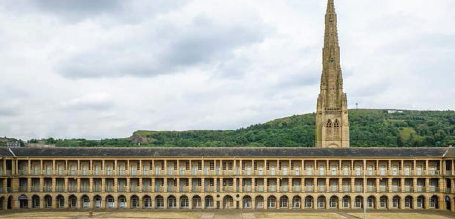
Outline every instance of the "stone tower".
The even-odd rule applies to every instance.
[[[325,17],[325,30],[323,54],[323,67],[320,88],[320,93],[317,100],[316,125],[315,142],[316,147],[346,148],[349,147],[349,128],[347,104],[347,97],[345,93],[343,93],[343,81],[340,63],[340,50],[338,41],[337,22],[337,17],[334,5],[334,0],[328,0],[326,16]]]

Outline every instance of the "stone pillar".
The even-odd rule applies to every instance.
[[[65,189],[64,187],[64,192],[68,192],[68,186],[69,182],[68,178],[64,178],[64,185]],[[65,200],[66,202],[66,197]]]
[[[403,176],[404,174],[404,160],[401,160],[400,168],[401,170],[400,171],[400,175]]]
[[[425,175],[428,176],[429,174],[429,168],[428,170],[429,166],[429,161],[427,160],[425,160]]]
[[[355,178],[351,178],[351,192],[352,194],[355,190]]]
[[[430,180],[429,178],[425,178],[425,192],[429,192],[429,188]]]
[[[445,192],[445,185],[444,180],[443,178],[439,178],[438,181],[439,192]],[[445,204],[444,202],[444,207],[446,207]],[[437,190],[436,192],[438,192]]]
[[[52,192],[56,192],[56,178],[52,178],[52,186],[51,184],[52,188]]]
[[[205,191],[205,178],[201,178],[201,192],[204,193]],[[200,198],[203,199],[203,197]]]
[[[106,179],[105,178],[101,178],[101,192],[107,192],[106,189],[106,184],[105,186],[106,182]]]
[[[127,178],[126,181],[126,192],[130,192],[130,178]]]
[[[446,206],[445,199],[444,195],[438,195],[438,200],[439,210],[446,210]]]
[[[114,183],[113,188],[114,186],[113,190],[114,188],[114,193],[117,193],[118,191],[118,179],[116,176],[114,179]],[[114,197],[114,200],[116,200],[116,197]]]
[[[82,190],[80,188],[81,184],[81,180],[82,179],[78,178],[76,180],[76,190],[78,193]]]
[[[281,179],[279,178],[274,179],[276,180],[276,192],[280,193],[279,192],[281,191],[280,187]]]
[[[338,192],[342,193],[346,191],[343,191],[343,187],[342,180],[344,178],[338,178]]]
[[[264,178],[264,192],[267,193],[268,189],[268,178]],[[266,206],[266,204],[263,205]],[[265,196],[264,199],[266,198]]]
[[[413,178],[413,192],[416,193],[417,193],[417,178]],[[414,199],[417,200],[417,198]]]
[[[380,193],[380,179],[378,178],[376,178],[376,192],[379,193]]]
[[[31,190],[32,178],[28,177],[30,178],[27,178],[27,192],[29,192],[30,194]],[[6,186],[5,187],[6,189]]]
[[[255,193],[256,189],[256,178],[253,177],[252,180],[252,192]],[[254,206],[254,204],[251,205]]]
[[[218,187],[218,181],[219,179],[218,178],[214,178],[214,190],[215,192],[219,192]]]
[[[429,206],[431,195],[427,197],[425,197],[425,200],[424,209],[427,209],[425,210],[429,209]]]
[[[330,183],[329,178],[326,178],[325,183],[325,191],[324,192],[332,191],[328,188],[330,188]]]
[[[12,159],[11,161],[12,167],[11,174],[13,175],[17,175],[17,170],[16,172],[17,168],[16,170],[17,164],[16,166],[17,160],[16,159]]]
[[[189,180],[189,190],[188,190],[191,194],[192,190],[192,178],[187,179]],[[224,190],[222,189],[221,189],[222,191]],[[221,184],[222,184],[222,183],[221,182]]]
[[[39,179],[39,192],[43,192],[44,188],[44,179],[45,178],[41,177]]]
[[[56,168],[56,162],[54,158],[52,161],[52,175],[56,175],[56,170],[55,172]]]
[[[400,182],[401,192],[405,192],[405,178],[400,178]]]
[[[388,167],[388,174],[389,176],[392,175],[392,162],[393,161],[389,160]]]
[[[233,190],[234,192],[238,192],[237,189],[237,178],[234,177],[233,182]]]
[[[388,178],[388,189],[389,193],[392,193],[393,191],[392,181],[393,179],[392,178]]]
[[[92,192],[93,192],[93,178],[90,178],[89,181],[89,191]]]
[[[152,192],[156,192],[155,189],[156,185],[155,178],[151,178],[151,182],[152,186],[151,190]],[[154,203],[154,202],[155,201],[151,202]]]
[[[168,179],[166,178],[164,178],[164,187],[163,191],[166,192],[168,191]]]
[[[318,192],[318,178],[314,178],[313,189],[314,192]],[[316,203],[317,200],[317,196],[314,201],[315,201],[315,205],[317,202]]]

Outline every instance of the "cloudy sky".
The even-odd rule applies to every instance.
[[[133,131],[140,129],[154,130],[233,129],[290,115],[314,112],[319,86],[326,1],[322,0],[223,0],[136,0],[132,1],[116,0],[0,0],[0,135],[27,139],[53,136],[59,138],[86,138],[93,139],[130,136]],[[336,0],[338,16],[343,75],[350,108],[354,108],[357,102],[361,108],[385,108],[447,110],[455,107],[455,0]]]

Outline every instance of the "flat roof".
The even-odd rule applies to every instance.
[[[0,148],[0,156],[33,157],[129,157],[228,157],[306,157],[310,158],[327,157],[348,157],[361,158],[365,157],[390,158],[399,158],[403,157],[408,158],[419,157],[423,158],[448,157],[455,157],[455,149],[447,147],[443,148],[438,147],[430,148],[357,148],[310,148],[304,147],[298,148],[294,147],[292,148],[284,147],[280,148],[250,147],[240,147],[232,148],[228,147],[208,148],[199,148],[195,147],[187,148],[151,148],[141,147],[103,148],[97,147],[91,148],[83,147],[79,148],[75,147],[67,148],[10,148],[14,155],[6,148]]]

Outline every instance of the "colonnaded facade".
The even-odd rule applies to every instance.
[[[343,93],[335,10],[333,0],[328,0],[321,86],[317,104],[315,148],[6,148],[0,149],[0,206],[1,210],[36,208],[72,208],[76,209],[133,208],[178,209],[352,209],[360,208],[383,209],[441,209],[454,210],[455,194],[455,148],[349,148],[349,128],[346,93]]]
[[[352,209],[367,207],[373,209],[454,209],[455,195],[455,148],[262,148],[157,148],[153,149],[141,148],[45,148],[14,148],[0,150],[0,205],[1,209],[48,208],[142,208],[165,209]]]

